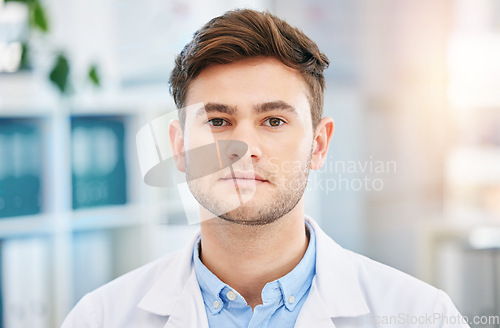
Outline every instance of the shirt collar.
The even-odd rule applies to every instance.
[[[227,285],[224,283],[207,268],[201,261],[199,255],[201,236],[199,236],[194,246],[193,255],[193,259],[196,275],[201,291],[204,301],[206,305],[210,310],[211,314],[217,314],[222,310],[223,306],[223,301],[220,295],[222,291]],[[215,302],[218,302],[219,306],[216,307],[214,306]]]
[[[316,271],[316,240],[315,231],[307,221],[305,222],[309,237],[309,243],[306,251],[302,259],[296,267],[286,275],[265,285],[263,292],[263,301],[268,295],[271,299],[273,291],[278,285],[281,292],[281,299],[288,311],[292,311],[309,290]],[[223,290],[233,289],[224,283],[209,270],[201,261],[199,257],[199,248],[201,237],[198,238],[193,248],[193,259],[195,271],[205,304],[212,314],[217,314],[222,310],[224,302],[223,298],[221,294]],[[218,307],[214,307],[215,302],[220,302]]]

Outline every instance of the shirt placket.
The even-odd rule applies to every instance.
[[[254,312],[252,318],[249,323],[248,328],[264,328],[268,327],[270,321],[275,312],[283,305],[282,294],[277,281],[265,285],[262,295],[263,304],[259,305],[254,308]]]

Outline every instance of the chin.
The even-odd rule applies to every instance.
[[[219,218],[227,222],[240,225],[249,226],[261,226],[270,224],[280,219],[280,217],[265,216],[263,217],[254,213],[255,217],[251,217],[250,215],[245,215],[245,213],[241,213],[241,211],[235,210],[219,216]],[[234,213],[235,211],[240,213]]]

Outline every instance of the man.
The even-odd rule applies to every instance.
[[[332,118],[322,116],[324,84],[323,70],[329,65],[328,59],[306,35],[271,14],[247,10],[235,10],[213,19],[197,32],[178,57],[170,80],[172,93],[179,110],[179,120],[171,123],[169,132],[177,169],[185,174],[191,192],[200,205],[201,232],[186,250],[169,255],[123,276],[85,296],[66,319],[63,327],[369,327],[467,327],[445,293],[398,271],[341,248],[324,233],[313,220],[304,216],[303,194],[310,169],[320,169],[325,159],[334,128]],[[218,160],[201,161],[195,150],[214,145]]]

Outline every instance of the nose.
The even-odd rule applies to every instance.
[[[233,162],[243,158],[244,157],[250,157],[254,161],[258,161],[262,155],[262,152],[259,135],[255,127],[250,123],[239,123],[233,130],[229,138],[240,142],[229,143],[225,150],[225,155]]]

